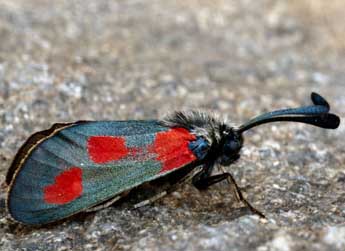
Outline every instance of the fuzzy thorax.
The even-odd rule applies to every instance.
[[[227,125],[223,119],[218,118],[218,116],[213,116],[205,112],[199,111],[177,111],[165,117],[161,122],[164,125],[170,127],[182,127],[187,129],[191,131],[195,135],[203,138],[207,140],[210,145],[220,143],[225,134],[227,134],[234,129]]]

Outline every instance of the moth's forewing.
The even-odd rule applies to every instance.
[[[146,182],[155,179],[189,164],[197,159],[188,144],[196,139],[187,129],[179,128],[171,128],[160,125],[157,121],[100,121],[98,122],[83,122],[56,128],[42,137],[31,147],[23,146],[13,163],[17,165],[9,170],[10,186],[7,203],[9,212],[14,219],[20,222],[31,225],[39,225],[59,220],[101,203],[121,193]]]
[[[35,146],[44,140],[53,135],[58,131],[68,127],[74,124],[75,123],[57,123],[52,126],[52,127],[48,129],[43,131],[37,132],[31,135],[21,147],[18,151],[10,167],[7,172],[6,177],[6,184],[8,185],[10,184],[15,173],[21,164],[22,161],[26,159],[27,156]]]

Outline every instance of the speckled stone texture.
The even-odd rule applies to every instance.
[[[8,1],[0,0],[0,184],[4,181],[6,171],[16,151],[31,133],[49,127],[52,123],[88,119],[114,120],[159,118],[174,109],[201,108],[225,115],[231,123],[238,124],[255,115],[273,109],[309,104],[310,91],[318,91],[330,101],[334,112],[345,118],[345,70],[344,1],[300,0],[283,1],[263,0],[218,0],[152,1],[130,0],[126,1],[24,0]],[[0,250],[84,250],[151,250],[158,251],[181,250],[229,250],[250,251],[345,250],[345,124],[333,132],[301,124],[281,123],[267,125],[248,132],[240,161],[227,169],[232,172],[249,200],[266,214],[268,221],[263,222],[236,203],[226,182],[216,185],[204,192],[200,192],[187,183],[175,192],[153,204],[137,210],[129,210],[123,203],[92,214],[75,217],[61,223],[39,228],[28,228],[10,221],[5,210],[5,186],[0,189]]]

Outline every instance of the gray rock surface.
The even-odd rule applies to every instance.
[[[160,118],[169,111],[190,108],[200,108],[215,111],[228,117],[231,122],[237,124],[263,111],[309,103],[310,91],[318,91],[330,100],[333,111],[345,119],[344,25],[344,1],[303,0],[299,1],[248,0],[182,1],[161,0],[96,1],[0,0],[0,184],[4,181],[5,174],[16,151],[31,133],[49,127],[52,123],[85,119],[105,119],[110,120]],[[277,251],[312,250],[345,250],[345,125],[333,132],[300,124],[283,123],[263,126],[247,133],[241,160],[236,165],[226,168],[234,174],[249,200],[267,215],[268,221],[264,222],[243,209],[234,200],[226,183],[221,183],[202,193],[187,184],[165,198],[138,210],[130,210],[124,205],[117,205],[93,214],[78,216],[58,224],[40,228],[28,228],[10,221],[4,207],[5,187],[0,189],[0,250],[158,250],[240,250]]]

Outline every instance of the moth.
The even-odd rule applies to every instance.
[[[243,196],[233,176],[228,172],[212,174],[216,166],[228,166],[238,160],[243,143],[243,133],[252,128],[267,123],[285,121],[299,122],[327,129],[336,129],[341,122],[338,116],[329,112],[330,107],[327,101],[317,93],[311,93],[312,106],[278,110],[260,115],[238,127],[234,127],[206,113],[194,111],[186,112],[176,112],[161,120],[96,121],[82,121],[71,123],[57,123],[47,130],[36,132],[23,144],[14,158],[6,177],[8,187],[7,208],[10,215],[15,221],[29,225],[42,225],[60,220],[81,212],[98,210],[111,204],[123,197],[131,190],[149,182],[167,177],[172,187],[189,177],[195,187],[201,190],[227,179],[232,185],[237,199],[245,204],[252,212],[264,217],[262,213],[253,207]]]

